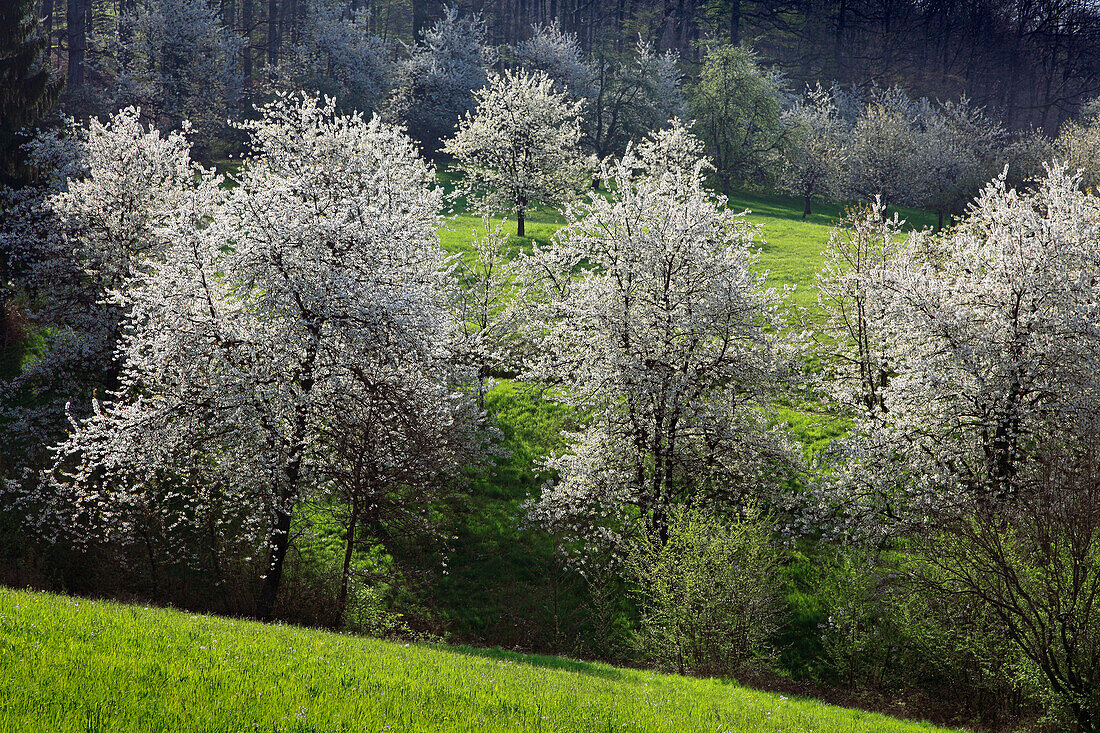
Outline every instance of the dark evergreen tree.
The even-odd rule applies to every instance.
[[[19,182],[24,175],[20,145],[23,141],[18,133],[25,127],[33,124],[53,107],[60,93],[62,80],[53,76],[42,57],[48,40],[40,31],[36,0],[5,0],[0,6],[0,182],[11,185]]]

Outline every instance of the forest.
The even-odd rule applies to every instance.
[[[10,0],[0,15],[0,586],[337,631],[432,648],[567,657],[538,665],[639,680],[651,671],[717,680],[972,730],[1100,731],[1100,5],[1082,0],[513,0],[446,4],[407,0]],[[83,643],[58,602],[0,595],[0,653],[31,627]],[[710,730],[677,689],[681,729]],[[454,683],[466,662],[421,656]],[[11,626],[8,604],[25,604],[41,616]],[[348,656],[376,659],[376,647],[346,646]],[[622,690],[599,693],[618,716]],[[517,700],[540,695],[517,677]],[[722,697],[699,681],[701,700]]]

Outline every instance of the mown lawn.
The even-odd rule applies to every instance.
[[[0,589],[0,731],[38,732],[187,731],[506,731],[717,731],[907,732],[944,730],[933,726],[748,690],[730,682],[685,678],[553,658],[460,648],[399,644],[305,629],[194,615],[171,611]]]

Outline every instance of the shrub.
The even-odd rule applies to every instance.
[[[761,651],[778,624],[778,557],[771,544],[770,522],[751,507],[739,519],[728,521],[697,505],[672,509],[666,537],[654,532],[632,545],[625,562],[633,593],[642,615],[635,641],[643,656],[663,668],[682,673],[726,674],[737,670]]]

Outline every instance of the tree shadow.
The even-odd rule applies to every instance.
[[[750,209],[752,216],[761,216],[773,219],[782,219],[799,223],[820,225],[830,227],[834,226],[841,220],[846,209],[860,204],[855,200],[839,201],[812,196],[812,213],[806,219],[802,218],[803,200],[776,193],[768,193],[740,190],[734,190],[728,194],[730,210]],[[907,229],[918,229],[935,226],[936,221],[934,213],[918,209],[890,206],[885,214],[891,218],[896,212],[901,219],[907,222]]]
[[[481,648],[462,646],[442,646],[438,648],[459,655],[495,660],[500,662],[520,664],[539,668],[572,672],[612,680],[625,681],[628,677],[619,669],[582,661],[550,656],[522,654],[497,648]]]

